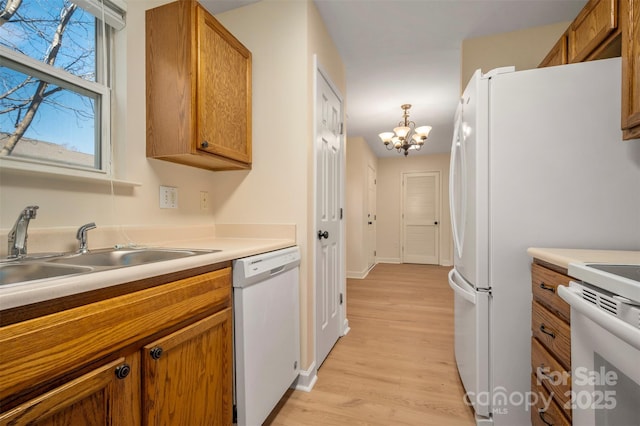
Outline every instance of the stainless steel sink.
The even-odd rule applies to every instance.
[[[102,267],[122,267],[139,265],[182,258],[203,254],[218,252],[220,250],[196,250],[174,249],[147,249],[117,249],[99,250],[81,254],[74,254],[49,260],[48,263],[54,263],[72,265]]]
[[[4,285],[17,283],[25,281],[30,281],[48,278],[64,276],[82,273],[91,272],[93,268],[79,266],[54,264],[39,262],[19,262],[15,263],[8,263],[0,264],[0,285]]]
[[[103,271],[119,268],[146,264],[218,252],[221,250],[201,250],[158,248],[120,249],[113,249],[97,250],[85,253],[80,253],[52,255],[14,260],[8,259],[0,263],[0,285],[12,284],[49,278]]]

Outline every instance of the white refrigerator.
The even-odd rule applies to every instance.
[[[620,126],[621,63],[619,58],[516,72],[511,68],[498,69],[486,74],[476,71],[463,94],[456,112],[450,174],[450,197],[454,247],[454,268],[449,275],[449,283],[454,291],[455,327],[455,355],[459,373],[466,391],[465,400],[474,407],[477,423],[511,426],[529,425],[531,414],[531,356],[531,260],[526,251],[528,247],[554,247],[600,249],[640,249],[640,140],[622,142]]]

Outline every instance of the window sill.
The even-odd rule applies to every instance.
[[[138,182],[130,181],[116,178],[112,178],[104,174],[97,172],[91,172],[80,170],[58,168],[38,169],[34,169],[32,164],[25,163],[4,159],[0,159],[0,176],[7,175],[17,175],[37,177],[42,177],[54,180],[82,182],[116,186],[121,187],[137,187],[143,185]]]

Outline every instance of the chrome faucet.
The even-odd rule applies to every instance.
[[[79,242],[79,246],[78,253],[85,253],[89,252],[88,247],[87,235],[89,230],[96,228],[96,224],[93,222],[81,226],[78,230],[76,237]]]
[[[26,256],[27,252],[27,236],[28,238],[27,230],[30,220],[36,218],[37,210],[40,206],[28,206],[23,209],[18,218],[8,235],[8,249],[7,258],[18,258]]]

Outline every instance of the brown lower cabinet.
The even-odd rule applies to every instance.
[[[558,296],[558,285],[568,286],[571,279],[564,270],[553,265],[543,264],[535,258],[532,267],[532,330],[531,347],[532,381],[531,389],[533,398],[538,397],[537,404],[532,408],[531,417],[532,425],[571,425],[571,348],[570,309],[568,304]],[[545,403],[550,397],[551,403]]]
[[[142,401],[143,425],[230,425],[232,421],[232,395],[230,391],[232,384],[231,308],[222,311],[145,346],[142,352],[142,382],[144,391]]]
[[[134,409],[131,398],[138,389],[132,389],[132,380],[118,377],[117,372],[121,373],[125,368],[130,374],[139,370],[139,359],[138,354],[133,354],[128,358],[120,358],[115,361],[107,363],[84,375],[27,402],[1,415],[0,420],[0,425],[47,425],[52,426],[75,425],[105,425],[122,426],[140,424],[140,415]]]
[[[125,426],[148,425],[232,425],[232,321],[230,268],[199,275],[0,328],[0,426],[11,425],[98,425]]]
[[[544,387],[537,379],[535,375],[532,375],[532,383],[533,401],[531,411],[531,420],[532,426],[570,426],[571,422],[565,416],[562,409]]]

